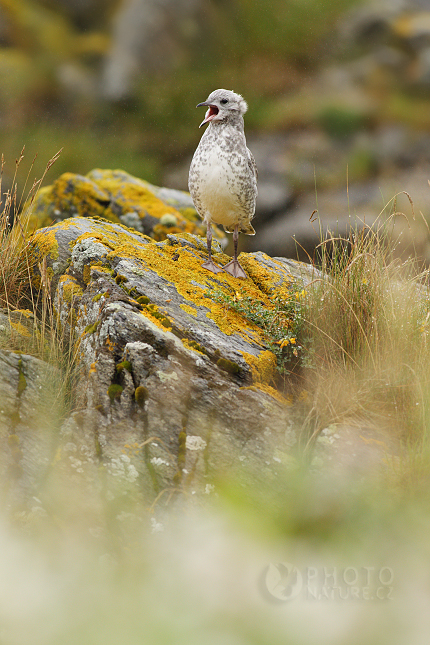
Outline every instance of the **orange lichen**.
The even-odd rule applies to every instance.
[[[110,349],[108,350],[113,351],[115,347],[115,343],[111,341],[111,340],[108,334],[107,338],[106,336],[105,345]]]

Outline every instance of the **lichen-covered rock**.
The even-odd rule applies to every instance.
[[[54,431],[61,412],[58,397],[58,389],[54,393],[53,383],[59,380],[59,372],[51,366],[35,357],[10,351],[0,350],[0,470],[8,476],[2,480],[9,483],[9,490],[3,490],[3,498],[10,504],[21,504],[35,488],[45,476],[55,452],[55,438]]]
[[[71,173],[63,173],[52,185],[40,190],[30,209],[29,231],[69,218],[78,217],[101,217],[115,223],[120,223],[158,240],[166,239],[167,233],[180,233],[187,232],[201,235],[204,231],[202,223],[195,210],[190,195],[182,191],[158,187],[135,177],[121,170],[106,170],[94,169],[85,176]],[[224,243],[225,235],[217,228],[214,236]]]
[[[0,309],[0,338],[3,342],[3,345],[8,345],[13,344],[13,338],[14,336],[18,337],[21,343],[27,339],[31,338],[35,327],[34,316],[32,312],[28,310],[19,310],[9,311],[6,309]]]
[[[262,253],[242,254],[240,260],[250,278],[240,281],[225,273],[214,275],[201,267],[206,255],[205,240],[187,233],[169,234],[167,240],[160,242],[116,224],[77,217],[38,231],[34,234],[33,245],[39,264],[45,257],[53,278],[55,306],[66,336],[73,339],[80,372],[78,390],[81,424],[95,439],[94,444],[107,465],[130,450],[130,464],[155,492],[187,480],[207,482],[207,478],[225,468],[240,468],[241,461],[254,463],[261,476],[274,469],[273,446],[286,451],[292,443],[288,433],[289,403],[276,389],[278,377],[276,357],[268,348],[263,330],[220,302],[215,294],[222,293],[238,299],[248,297],[270,307],[275,294],[288,296],[298,274],[299,264],[269,257]],[[219,265],[229,260],[215,241],[214,256]]]

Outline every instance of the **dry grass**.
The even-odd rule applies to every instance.
[[[15,162],[15,169],[11,186],[3,195],[2,187],[3,173],[5,165],[4,155],[1,159],[0,180],[0,206],[2,210],[0,216],[0,306],[10,309],[17,309],[28,296],[30,253],[31,253],[28,238],[28,224],[34,200],[49,169],[59,157],[61,150],[49,160],[41,178],[35,179],[28,191],[27,188],[36,158],[34,158],[27,173],[23,187],[19,189],[22,197],[18,198],[18,177],[24,157],[25,146]]]
[[[307,336],[305,344],[309,353],[309,364],[302,383],[307,395],[303,411],[303,422],[305,441],[310,449],[322,429],[333,423],[350,422],[372,424],[399,439],[401,445],[421,451],[428,435],[430,395],[430,345],[429,340],[430,318],[428,285],[429,271],[422,268],[414,255],[407,261],[398,260],[394,251],[398,241],[391,235],[396,212],[383,221],[379,220],[371,227],[353,228],[346,239],[329,235],[318,247],[321,273],[308,290],[304,317]]]
[[[72,343],[65,337],[60,327],[51,296],[51,282],[45,261],[37,266],[40,279],[40,288],[36,290],[31,280],[31,267],[35,265],[30,238],[29,222],[35,199],[48,171],[57,160],[61,152],[56,153],[48,162],[41,177],[33,180],[29,189],[28,187],[36,158],[32,160],[22,185],[18,185],[23,173],[24,147],[15,162],[15,170],[10,190],[2,194],[2,180],[5,163],[4,157],[1,158],[0,183],[0,205],[2,209],[0,216],[0,311],[8,317],[8,324],[3,330],[0,336],[0,348],[18,351],[29,354],[46,361],[55,367],[61,369],[64,377],[58,385],[58,396],[62,398],[70,396],[70,381],[74,368],[74,358],[72,354]]]

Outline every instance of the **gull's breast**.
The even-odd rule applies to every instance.
[[[245,210],[244,200],[241,196],[246,175],[246,167],[240,159],[231,159],[222,154],[220,149],[216,146],[201,158],[195,179],[196,188],[201,205],[204,211],[204,217],[218,224],[230,227],[235,225],[238,221],[248,214]]]

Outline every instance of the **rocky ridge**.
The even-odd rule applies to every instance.
[[[33,357],[11,351],[1,358],[11,366],[3,371],[2,382],[16,397],[14,416],[6,410],[2,433],[6,468],[13,467],[23,483],[18,488],[27,495],[35,481],[48,476],[51,469],[73,468],[73,477],[96,479],[101,466],[109,479],[126,487],[137,482],[150,498],[173,488],[188,486],[201,491],[223,472],[244,467],[254,470],[257,477],[275,477],[278,463],[290,460],[289,453],[296,440],[291,429],[290,401],[280,391],[279,367],[265,330],[225,303],[248,300],[270,310],[277,296],[288,300],[312,278],[312,267],[282,258],[272,258],[260,252],[241,254],[240,260],[249,277],[240,281],[226,273],[214,275],[200,266],[208,253],[187,194],[155,187],[119,171],[96,170],[85,177],[67,174],[40,192],[33,205],[28,228],[50,223],[31,234],[32,286],[35,294],[42,287],[48,288],[58,329],[74,358],[74,410],[40,443],[39,466],[29,457],[50,417],[40,419],[36,395],[33,412],[37,430],[32,432],[28,414],[18,404],[37,389],[38,372],[53,376],[50,366]],[[30,312],[16,312],[16,319],[4,316],[4,330],[27,336]],[[214,260],[222,265],[228,260],[219,241],[213,240]],[[138,227],[132,228],[123,225],[130,213],[136,213]],[[47,388],[41,387],[41,400]]]

